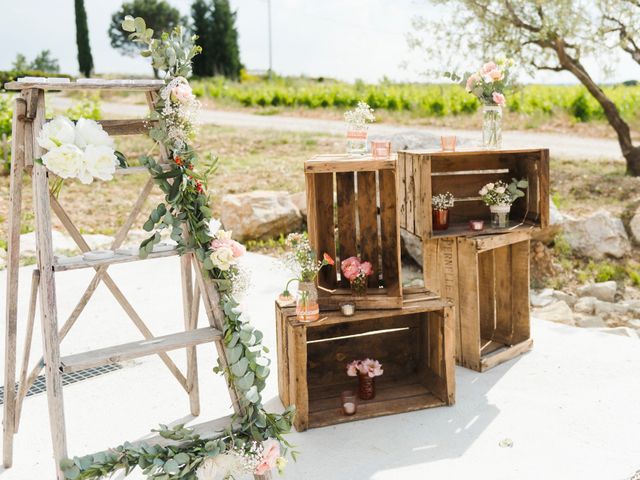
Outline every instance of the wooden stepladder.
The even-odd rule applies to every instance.
[[[13,435],[17,432],[23,400],[43,368],[45,372],[53,452],[59,480],[64,478],[58,467],[60,460],[68,457],[61,374],[149,355],[158,355],[188,394],[191,414],[200,415],[196,345],[213,342],[224,367],[228,363],[222,335],[224,318],[215,286],[205,278],[196,259],[189,252],[180,258],[184,321],[184,329],[174,334],[156,337],[141,318],[107,271],[112,264],[143,260],[137,255],[120,255],[104,260],[57,263],[53,254],[51,215],[52,210],[83,253],[91,249],[58,200],[50,193],[49,174],[45,167],[33,161],[44,153],[35,140],[45,122],[45,91],[50,90],[106,90],[135,91],[145,93],[149,107],[153,110],[161,84],[148,81],[106,81],[98,83],[81,83],[51,84],[44,80],[32,83],[12,82],[5,85],[5,89],[20,91],[14,103],[7,278],[4,401],[3,444],[3,464],[7,468],[13,464]],[[102,281],[143,336],[143,340],[62,357],[60,353],[60,343],[77,321],[84,308]],[[29,173],[32,182],[37,244],[37,268],[33,273],[30,304],[26,324],[25,344],[19,383],[16,383],[16,355],[18,308],[18,284],[23,175]],[[96,272],[68,319],[59,327],[56,300],[56,274],[63,271],[90,267]],[[112,135],[147,134],[151,121],[142,119],[129,120],[105,120],[100,122],[105,130]],[[115,250],[123,244],[154,184],[150,177],[110,247]],[[43,357],[29,372],[29,360],[38,296],[40,308],[43,343]],[[184,347],[187,355],[187,370],[185,375],[166,353]],[[197,328],[200,300],[206,310],[209,326]],[[231,385],[229,389],[234,411],[242,413],[237,393]],[[146,173],[144,166],[118,169],[117,174]],[[179,254],[175,250],[149,254],[149,259]],[[160,162],[168,163],[167,153],[161,148]]]

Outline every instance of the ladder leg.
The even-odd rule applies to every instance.
[[[32,280],[30,297],[29,312],[27,322],[27,326],[24,343],[21,372],[15,410],[15,425],[14,432],[18,432],[20,422],[22,405],[28,391],[31,386],[27,380],[27,376],[32,343],[33,333],[37,303],[37,296],[40,280],[40,274],[39,270],[34,270],[32,276]]]
[[[3,444],[3,464],[5,468],[11,467],[13,456],[13,437],[15,429],[15,385],[16,363],[17,325],[18,283],[19,277],[20,228],[22,205],[22,190],[24,167],[25,145],[25,123],[26,103],[24,98],[16,98],[15,106],[13,115],[12,158],[10,182],[9,212],[9,219],[6,300],[6,311],[4,389]]]
[[[56,464],[57,479],[63,480],[64,476],[59,465],[60,461],[67,457],[66,433],[62,386],[62,375],[60,371],[60,343],[58,330],[57,313],[53,264],[53,250],[51,234],[51,214],[49,196],[48,173],[44,166],[34,163],[33,174],[34,203],[36,224],[37,258],[40,274],[40,300],[43,346],[49,415],[54,457]],[[36,117],[33,122],[34,158],[38,158],[42,153],[39,145],[35,142],[35,138],[44,122],[44,91],[39,91]]]
[[[198,285],[194,290],[193,286],[192,267],[192,263],[191,254],[181,256],[181,266],[182,292],[183,298],[183,309],[185,326],[185,330],[192,330],[197,328],[197,323],[200,297]],[[187,363],[187,389],[189,396],[191,414],[197,417],[200,413],[199,388],[198,382],[197,357],[196,346],[186,347]]]

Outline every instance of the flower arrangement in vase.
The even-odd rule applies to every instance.
[[[526,179],[517,180],[514,178],[511,183],[507,184],[501,180],[493,183],[486,184],[479,192],[484,203],[490,207],[491,215],[491,226],[497,228],[508,228],[511,205],[519,198],[525,195],[521,189],[525,189],[529,186]]]
[[[347,135],[346,149],[348,154],[365,154],[367,150],[367,139],[368,123],[375,122],[375,117],[373,114],[373,110],[367,103],[360,101],[355,109],[345,112],[344,117],[347,124]]]
[[[366,261],[362,261],[357,257],[353,256],[346,259],[341,262],[341,271],[345,278],[349,281],[351,289],[356,296],[361,296],[366,295],[367,289],[368,277],[373,274],[373,268],[370,262]]]
[[[374,359],[367,358],[362,360],[354,360],[347,365],[347,375],[351,377],[358,377],[359,381],[358,395],[361,400],[372,400],[375,396],[375,377],[383,375],[382,363]]]
[[[433,230],[447,230],[449,225],[449,209],[453,207],[455,202],[453,195],[449,192],[432,196],[432,222]]]
[[[461,76],[451,72],[445,72],[445,76],[461,84],[467,92],[472,94],[483,104],[483,146],[488,149],[500,149],[502,145],[502,109],[506,104],[506,98],[504,93],[512,84],[512,74],[511,70],[514,64],[513,60],[502,57],[484,64],[477,72],[467,72]]]
[[[319,319],[319,309],[317,288],[315,284],[315,280],[320,270],[327,265],[334,265],[334,260],[325,252],[322,260],[318,261],[315,251],[311,248],[307,234],[293,233],[286,238],[286,245],[292,249],[286,259],[286,263],[292,271],[296,272],[297,276],[288,281],[284,290],[280,295],[279,300],[286,301],[292,298],[288,289],[291,282],[298,282],[298,290],[296,296],[296,314],[299,321],[310,322]]]

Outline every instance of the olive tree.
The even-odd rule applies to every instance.
[[[414,21],[415,33],[411,41],[415,47],[423,47],[431,58],[437,58],[449,66],[459,66],[461,59],[460,52],[464,52],[466,61],[472,53],[479,56],[503,54],[515,58],[527,71],[545,70],[571,73],[599,103],[607,120],[615,131],[629,175],[640,176],[640,147],[633,145],[629,126],[614,103],[600,87],[582,61],[588,56],[608,59],[605,66],[611,63],[614,56],[621,51],[630,54],[637,62],[640,57],[636,41],[640,19],[640,0],[527,0],[431,0],[431,3],[448,6],[454,13],[434,21],[420,15]],[[426,42],[419,36],[423,32],[428,33],[430,41]]]

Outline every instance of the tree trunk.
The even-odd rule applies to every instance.
[[[586,88],[589,92],[598,102],[601,106],[608,121],[616,132],[621,150],[622,154],[626,161],[626,167],[627,174],[634,176],[640,176],[640,147],[634,147],[631,137],[629,126],[624,120],[616,106],[590,76],[582,65],[579,60],[572,58],[566,51],[563,39],[556,39],[553,46],[562,67],[573,74]]]

